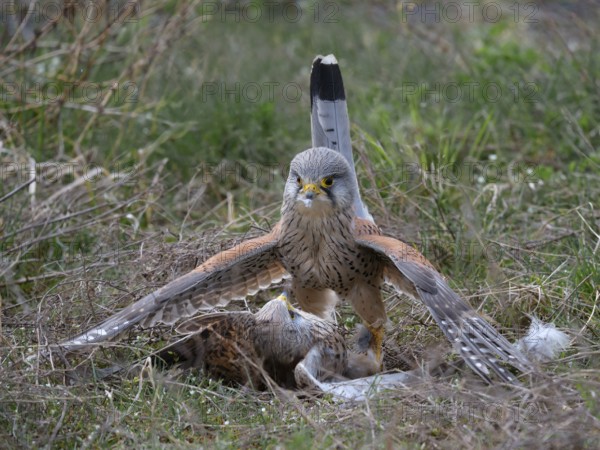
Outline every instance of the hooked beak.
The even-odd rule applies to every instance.
[[[300,191],[303,195],[298,198],[303,203],[306,208],[311,208],[314,199],[322,193],[321,189],[317,185],[313,183],[308,183],[303,185]]]
[[[276,299],[282,301],[286,306],[288,310],[294,310],[294,308],[289,301],[287,294],[284,290]]]
[[[312,199],[316,196],[321,194],[322,192],[321,190],[316,184],[312,183],[308,183],[302,186],[301,192],[304,193],[306,198],[308,199]]]

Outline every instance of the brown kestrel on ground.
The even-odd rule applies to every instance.
[[[354,169],[348,154],[349,132],[342,79],[335,57],[327,57],[314,61],[313,70],[322,82],[312,86],[313,100],[313,144],[323,142],[334,149],[316,146],[300,153],[292,160],[284,192],[280,220],[268,234],[244,242],[210,258],[191,272],[178,278],[126,308],[80,336],[60,344],[69,351],[99,343],[115,336],[137,324],[148,326],[158,323],[170,324],[203,310],[225,305],[231,300],[244,298],[285,278],[291,278],[291,293],[303,310],[325,319],[332,319],[335,306],[340,299],[349,301],[372,335],[371,356],[378,364],[382,361],[381,346],[387,317],[380,289],[387,282],[397,290],[423,302],[441,329],[470,367],[489,383],[492,371],[503,381],[516,382],[514,376],[498,362],[503,361],[523,371],[531,369],[529,361],[452,290],[430,262],[414,248],[396,239],[384,236],[363,208],[359,196]],[[315,106],[314,98],[321,102]]]
[[[176,330],[185,336],[159,352],[156,356],[169,366],[176,365],[183,369],[193,368],[200,369],[204,373],[230,383],[248,385],[258,388],[267,387],[266,375],[283,387],[306,387],[314,379],[322,382],[373,375],[378,369],[360,354],[349,352],[343,337],[334,323],[294,308],[283,294],[267,303],[255,314],[245,311],[232,311],[206,314],[186,320]]]

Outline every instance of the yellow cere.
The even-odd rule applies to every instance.
[[[315,194],[319,194],[321,192],[320,189],[314,184],[310,183],[305,185],[304,186],[302,190],[304,192],[311,191],[315,193]]]

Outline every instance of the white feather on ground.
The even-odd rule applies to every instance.
[[[529,329],[527,333],[523,338],[519,339],[515,345],[519,350],[527,354],[533,360],[541,362],[553,361],[560,353],[569,347],[570,339],[567,334],[557,329],[553,323],[545,323],[532,316],[532,321]]]

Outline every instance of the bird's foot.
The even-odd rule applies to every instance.
[[[383,326],[371,326],[367,325],[366,327],[370,334],[369,348],[368,354],[372,354],[375,361],[378,365],[381,370],[383,369],[383,349],[382,349],[385,331]]]
[[[356,353],[358,353],[361,363],[359,364],[364,365],[369,359],[370,361],[369,367],[376,369],[371,374],[382,371],[383,369],[383,354],[384,326],[372,326],[364,324],[366,325],[358,325],[357,329],[358,331],[355,337],[355,344],[354,349]],[[353,375],[349,378],[355,378]]]

